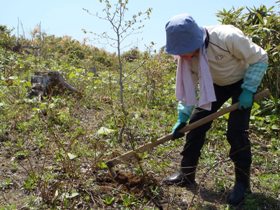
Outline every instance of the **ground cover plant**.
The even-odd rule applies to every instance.
[[[215,120],[203,149],[198,171],[199,189],[193,193],[183,188],[166,186],[162,185],[162,179],[178,168],[180,153],[184,144],[183,138],[160,145],[152,151],[139,154],[139,160],[118,165],[115,169],[118,174],[118,179],[112,179],[105,162],[110,159],[169,133],[176,119],[176,103],[174,91],[176,65],[173,58],[164,53],[164,49],[155,52],[152,45],[144,53],[135,48],[118,55],[90,46],[82,44],[70,37],[57,37],[45,34],[36,27],[30,40],[11,35],[11,29],[0,25],[0,161],[1,165],[0,176],[0,209],[158,209],[234,209],[226,204],[225,199],[234,182],[233,166],[228,157],[229,146],[225,138],[227,114]],[[243,8],[219,11],[218,16],[222,23],[231,23],[239,26],[269,52],[270,66],[260,89],[269,88],[272,97],[253,105],[250,129],[253,156],[252,175],[252,192],[237,209],[280,209],[280,187],[280,144],[279,140],[280,128],[279,108],[280,104],[279,35],[279,14],[274,9],[263,7],[246,10]],[[59,71],[67,81],[81,92],[81,95],[65,92],[58,94],[45,95],[42,99],[28,96],[32,86],[30,78],[36,71]],[[122,81],[122,99],[120,104],[119,61],[123,64]],[[118,134],[122,131],[122,139]]]

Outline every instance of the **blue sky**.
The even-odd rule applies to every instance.
[[[109,33],[111,32],[109,23],[105,22],[87,14],[83,9],[84,7],[94,13],[102,14],[102,4],[97,0],[0,0],[1,5],[0,24],[7,25],[10,29],[14,28],[14,33],[23,35],[23,30],[26,37],[29,37],[31,32],[37,24],[41,24],[42,31],[50,35],[62,36],[66,35],[70,36],[74,39],[81,41],[85,38],[89,38],[91,41],[87,43],[109,51],[115,51],[107,45],[99,44],[91,39],[92,35],[82,33],[82,29],[84,29],[98,33],[106,31]],[[276,6],[276,0],[217,0],[213,1],[207,0],[194,1],[182,0],[174,0],[170,1],[166,0],[130,0],[128,5],[129,11],[128,17],[132,14],[151,8],[153,9],[150,20],[146,20],[144,29],[138,34],[129,37],[127,41],[128,48],[123,49],[124,51],[136,46],[143,51],[147,45],[152,41],[156,43],[155,48],[158,49],[165,44],[165,32],[164,27],[169,18],[180,13],[188,13],[192,15],[199,25],[213,25],[218,24],[216,14],[219,10],[226,9],[237,8],[243,6],[252,7],[262,5],[262,4],[268,7],[272,6]],[[17,28],[19,20],[21,24],[17,32]]]

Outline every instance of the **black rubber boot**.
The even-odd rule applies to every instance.
[[[197,165],[197,160],[188,160],[188,158],[184,157],[183,158],[181,162],[181,167],[179,171],[175,173],[163,180],[163,184],[170,185],[175,185],[192,189],[196,188],[197,185],[195,181],[195,173]]]
[[[241,203],[244,199],[246,194],[250,194],[251,193],[250,184],[250,167],[246,168],[241,168],[235,167],[235,184],[227,199],[228,204],[235,206]]]
[[[197,185],[195,181],[195,175],[194,173],[190,174],[184,173],[182,169],[181,170],[171,175],[165,179],[163,180],[163,184],[170,185],[175,185],[183,187],[191,188],[196,186]]]

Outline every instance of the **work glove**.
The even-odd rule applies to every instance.
[[[253,92],[250,91],[246,89],[243,89],[243,90],[240,95],[238,99],[239,99],[239,102],[238,109],[243,110],[243,109],[247,109],[251,107],[252,107],[253,103]]]
[[[178,104],[178,117],[177,121],[173,127],[172,130],[173,139],[175,139],[180,138],[184,136],[184,133],[179,132],[179,130],[186,126],[187,122],[189,119],[191,113],[193,109],[193,106],[184,106],[180,101]]]

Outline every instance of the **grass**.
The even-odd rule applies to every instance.
[[[125,87],[125,101],[128,114],[122,142],[118,142],[118,133],[125,120],[119,105],[117,76],[116,72],[110,72],[112,78],[108,78],[109,72],[105,69],[99,72],[99,78],[87,72],[85,68],[71,66],[67,63],[58,64],[55,59],[47,65],[56,69],[60,68],[68,81],[84,93],[82,98],[67,93],[55,96],[45,97],[42,102],[35,98],[30,99],[26,97],[30,88],[30,83],[26,75],[31,75],[39,65],[44,65],[45,60],[38,61],[30,55],[12,55],[13,62],[6,64],[7,72],[1,76],[0,85],[0,155],[1,168],[0,175],[0,209],[142,209],[187,209],[233,209],[225,203],[226,196],[233,184],[234,178],[232,164],[228,158],[229,146],[225,138],[226,116],[220,118],[215,121],[202,151],[197,177],[201,189],[195,194],[179,187],[169,187],[162,185],[162,179],[177,170],[181,158],[179,154],[184,144],[184,139],[169,142],[159,146],[152,151],[141,155],[141,162],[121,164],[115,168],[123,175],[121,182],[114,181],[108,171],[105,161],[169,133],[176,119],[176,101],[174,97],[174,66],[169,57],[159,61],[155,59],[131,76]],[[252,177],[253,194],[247,197],[239,209],[279,209],[279,136],[279,119],[274,113],[263,115],[258,112],[259,106],[254,108],[250,133],[253,154]],[[14,64],[15,60],[14,56],[18,56],[19,66],[25,66],[22,71]],[[129,64],[129,68],[134,68],[137,62]],[[153,92],[149,91],[153,87]]]

